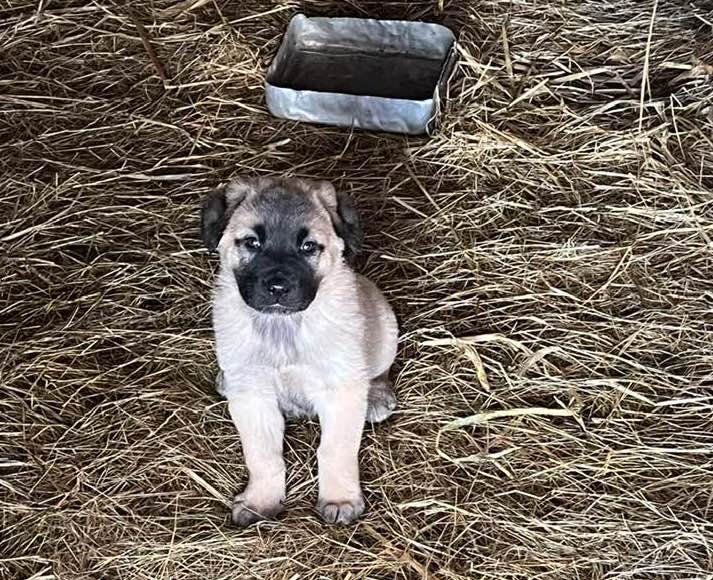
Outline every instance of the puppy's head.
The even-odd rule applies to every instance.
[[[358,215],[346,195],[337,193],[331,183],[292,179],[257,179],[236,179],[222,189],[211,193],[203,203],[201,221],[202,238],[208,248],[219,252],[223,269],[232,272],[241,296],[247,305],[257,311],[270,314],[292,314],[306,309],[315,298],[321,281],[349,263],[360,250],[362,237]]]

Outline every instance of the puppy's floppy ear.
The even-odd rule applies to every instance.
[[[211,251],[215,251],[221,238],[227,223],[227,205],[225,197],[225,191],[221,189],[210,192],[204,200],[202,204],[201,219],[201,237],[206,247]]]
[[[344,240],[345,248],[344,253],[346,261],[351,263],[361,250],[363,241],[363,232],[359,215],[350,197],[345,192],[337,192],[337,213],[339,220],[333,222],[336,233]]]
[[[351,264],[362,248],[363,236],[359,215],[350,197],[345,192],[337,192],[331,183],[323,181],[315,184],[318,196],[329,212],[335,232],[344,242],[344,258]]]
[[[204,243],[210,251],[215,251],[232,214],[251,189],[252,179],[236,179],[223,188],[210,192],[202,203],[201,220],[201,236]]]

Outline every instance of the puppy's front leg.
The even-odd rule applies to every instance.
[[[362,384],[349,385],[327,394],[318,409],[321,426],[321,439],[318,451],[319,497],[318,508],[324,520],[330,523],[348,524],[360,516],[364,508],[359,478],[358,454],[367,407],[368,382]]]
[[[243,493],[236,496],[233,505],[232,518],[234,523],[241,526],[247,526],[261,519],[274,516],[282,510],[285,496],[285,467],[282,453],[283,449],[284,419],[274,396],[259,393],[241,393],[229,399],[229,408],[231,416],[239,432],[244,456],[249,473],[249,482]]]

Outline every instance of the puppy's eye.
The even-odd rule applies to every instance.
[[[241,240],[242,245],[248,249],[253,251],[258,250],[261,246],[260,242],[257,237],[251,236],[246,237]]]
[[[313,241],[304,241],[300,247],[300,252],[307,255],[314,254],[318,247],[317,243]]]

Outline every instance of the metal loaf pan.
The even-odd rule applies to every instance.
[[[429,133],[434,126],[454,60],[455,37],[449,29],[441,25],[419,22],[349,18],[310,18],[298,13],[290,22],[280,47],[266,74],[266,98],[269,111],[277,117],[302,121],[373,130],[412,134]]]

